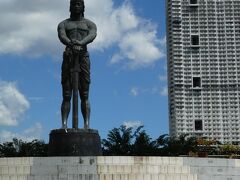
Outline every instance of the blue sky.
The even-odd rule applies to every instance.
[[[165,0],[87,0],[85,17],[95,22],[98,27],[98,37],[89,47],[91,62],[91,87],[90,91],[91,113],[90,128],[98,129],[102,138],[106,138],[108,131],[123,124],[130,126],[144,125],[148,133],[154,138],[164,133],[168,133],[168,115],[166,70],[165,29]],[[58,23],[69,17],[69,0],[44,0],[40,1],[24,0],[1,0],[0,5],[0,27],[1,31],[0,38],[1,42],[0,47],[0,141],[6,141],[16,137],[26,140],[31,140],[35,138],[43,139],[48,143],[48,135],[51,129],[58,129],[61,125],[60,106],[62,101],[60,77],[63,46],[58,40],[56,30]],[[83,121],[80,115],[79,126],[83,127]],[[68,121],[68,126],[71,127],[71,115]]]

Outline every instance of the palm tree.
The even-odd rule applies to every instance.
[[[166,155],[171,156],[188,155],[188,154],[190,151],[195,152],[197,149],[197,142],[195,137],[187,137],[190,135],[186,134],[183,134],[178,137],[168,137],[168,139],[166,145],[162,148],[164,148],[164,153],[165,151]]]
[[[118,128],[113,129],[108,133],[107,138],[102,140],[103,150],[103,155],[124,155],[129,156],[127,155],[142,156],[154,155],[163,156],[171,156],[188,155],[189,151],[196,152],[197,150],[197,142],[196,138],[192,137],[188,137],[188,134],[184,134],[178,137],[171,137],[166,134],[160,135],[156,140],[152,140],[152,138],[147,134],[145,130],[142,130],[143,126],[138,127],[133,133],[133,128],[128,128],[122,125]]]
[[[143,156],[147,156],[156,154],[156,151],[157,149],[155,141],[150,141],[152,140],[149,135],[144,131],[146,130],[143,130],[136,133],[135,137],[135,141],[132,147],[133,147],[133,155]]]
[[[166,146],[167,146],[169,141],[169,137],[168,134],[162,134],[164,135],[160,135],[155,141],[154,140],[155,146],[157,149],[156,155],[162,156],[166,155],[165,156],[168,154],[168,149],[167,151]]]
[[[133,138],[132,129],[133,128],[127,128],[127,127],[123,125],[118,128],[115,128],[108,132],[107,139],[103,139],[102,141],[103,149],[103,154],[106,155],[131,155],[131,143]]]
[[[132,127],[128,128],[127,127],[122,125],[120,128],[115,128],[108,132],[107,139],[103,139],[102,141],[103,149],[103,154],[106,155],[131,155],[140,156],[157,155],[158,151],[158,145],[156,141],[152,141],[152,140],[145,130],[142,130],[143,126],[139,126],[134,132]]]

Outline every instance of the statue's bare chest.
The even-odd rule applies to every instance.
[[[87,26],[86,22],[82,21],[69,21],[65,23],[65,27],[67,31],[76,30],[76,29],[82,31],[86,31],[88,30],[88,26]]]
[[[89,30],[88,31],[88,27],[85,21],[67,21],[65,24],[65,30],[67,35],[73,37],[71,36],[81,35],[81,37],[83,37],[87,35]]]

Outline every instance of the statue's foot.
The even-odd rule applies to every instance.
[[[88,125],[84,125],[84,129],[86,130],[90,128],[89,127]]]

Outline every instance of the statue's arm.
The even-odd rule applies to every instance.
[[[96,38],[97,34],[97,28],[95,24],[95,23],[92,22],[88,20],[87,23],[87,24],[89,31],[88,35],[78,43],[81,45],[86,45],[90,43]]]
[[[71,45],[71,41],[67,36],[66,34],[64,22],[61,22],[58,26],[58,36],[60,40],[63,44],[67,46]]]

